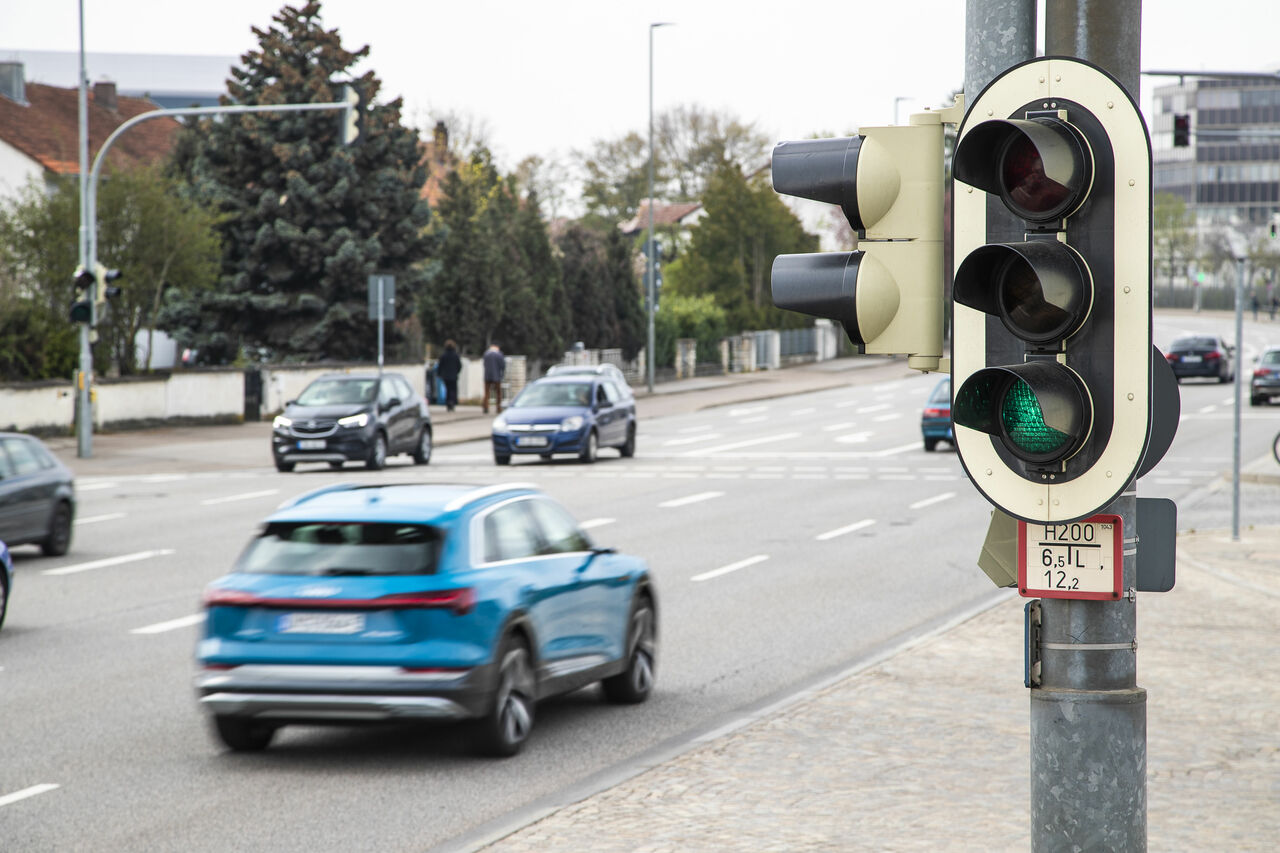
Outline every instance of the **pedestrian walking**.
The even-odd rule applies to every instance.
[[[1258,321],[1259,300],[1256,292],[1251,295],[1251,307],[1254,321]]]
[[[502,413],[502,396],[501,385],[505,370],[505,357],[499,347],[498,342],[493,342],[483,356],[484,383],[485,389],[482,409],[484,413],[488,413],[489,400],[491,391],[495,401],[496,413]]]
[[[1274,321],[1276,318],[1277,309],[1280,308],[1280,295],[1273,295],[1270,304],[1270,320]]]
[[[443,383],[445,390],[445,404],[448,411],[454,411],[457,404],[457,383],[461,369],[461,361],[454,341],[450,339],[445,342],[443,351],[436,365],[436,374]]]

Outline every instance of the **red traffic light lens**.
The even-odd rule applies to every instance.
[[[1070,188],[1050,178],[1046,173],[1044,161],[1039,151],[1027,136],[1014,136],[1003,154],[1001,162],[1001,177],[1006,197],[1022,212],[1042,216],[1062,207],[1070,198],[1073,192]]]

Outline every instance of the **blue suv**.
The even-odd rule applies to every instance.
[[[530,733],[537,701],[600,681],[606,699],[625,704],[645,701],[653,688],[657,637],[656,597],[645,561],[595,546],[563,507],[532,486],[416,485],[360,486],[348,483],[306,493],[271,515],[228,574],[207,587],[205,633],[197,648],[199,704],[211,717],[216,736],[233,751],[263,750],[284,724],[468,720],[480,751],[499,756],[515,755]]]
[[[636,444],[636,419],[635,400],[625,383],[603,372],[594,374],[558,373],[546,376],[526,386],[492,425],[492,443],[495,462],[500,465],[508,465],[515,454],[537,455],[546,460],[556,454],[575,453],[582,462],[595,462],[599,447],[617,447],[624,458],[634,456]]]

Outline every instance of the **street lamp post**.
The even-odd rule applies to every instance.
[[[646,366],[648,391],[652,393],[654,389],[655,349],[655,317],[656,299],[654,233],[654,142],[653,119],[653,33],[656,28],[671,25],[670,21],[649,24],[649,151],[648,174],[648,231],[646,247],[647,267],[646,294],[647,332]]]

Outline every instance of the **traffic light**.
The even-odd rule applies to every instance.
[[[1080,60],[1054,57],[1017,65],[992,81],[973,104],[960,129],[954,160],[953,407],[957,451],[971,480],[992,503],[1008,514],[1026,521],[1069,521],[1089,516],[1109,504],[1128,485],[1143,458],[1151,410],[1151,149],[1144,122],[1128,93],[1104,71]]]
[[[341,121],[341,140],[344,145],[351,145],[359,139],[364,125],[365,102],[362,93],[355,86],[345,83],[342,87],[342,100],[349,106],[342,112]]]
[[[1190,134],[1191,126],[1189,114],[1174,114],[1174,128],[1173,143],[1174,147],[1188,147],[1190,144]]]
[[[942,352],[943,300],[943,122],[958,119],[958,108],[911,115],[908,126],[862,128],[857,137],[779,142],[772,154],[772,184],[779,193],[838,205],[859,238],[858,249],[851,252],[779,255],[772,267],[772,297],[776,306],[840,322],[859,353],[908,355],[908,366],[926,372],[939,369]]]
[[[73,283],[77,294],[69,309],[69,318],[72,323],[91,324],[93,320],[93,295],[95,284],[95,276],[79,265],[73,273]]]
[[[95,305],[93,319],[95,325],[103,316],[108,300],[118,297],[122,291],[121,287],[109,284],[122,276],[118,269],[110,269],[101,263],[97,263],[94,270],[96,283],[94,301]]]

